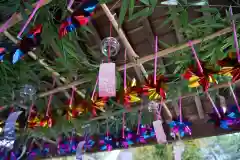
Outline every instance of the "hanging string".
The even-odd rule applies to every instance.
[[[207,96],[211,103],[213,107],[219,118],[221,118],[221,116],[213,100],[208,92],[206,92]]]
[[[138,115],[138,122],[137,131],[137,135],[139,135],[140,126],[142,117],[142,112],[143,106],[142,102],[143,103],[142,101],[141,105]]]
[[[50,107],[52,100],[53,94],[52,94],[49,96],[47,109],[46,114],[47,118],[49,115]],[[52,88],[54,88],[56,83],[56,79],[57,78],[53,77],[53,83]]]
[[[240,112],[240,107],[236,96],[234,91],[233,90],[231,83],[229,81],[229,87],[234,99],[234,100],[239,112]]]
[[[36,6],[28,19],[21,30],[18,34],[18,36],[17,34],[18,39],[22,39],[21,38],[22,33],[23,33],[30,22],[36,13],[37,11],[45,0],[39,0]]]
[[[232,26],[234,38],[234,43],[236,50],[237,55],[238,63],[240,63],[240,55],[238,41],[237,35],[236,28],[235,20],[233,19],[232,20]],[[233,18],[233,16],[232,6],[230,6],[229,10],[231,18]]]
[[[27,124],[28,124],[28,122],[30,121],[31,115],[34,106],[34,103],[32,103],[29,110],[29,114],[28,113]],[[28,126],[26,125],[26,126]]]
[[[109,42],[108,47],[108,62],[111,62],[111,48],[110,43],[111,43],[109,40],[108,44]],[[110,21],[110,29],[109,33],[110,31],[109,36],[112,37],[112,24]]]
[[[157,60],[158,56],[157,58],[158,46],[158,36],[155,36],[155,56],[154,60],[155,58],[154,67],[154,85],[156,85],[157,77],[156,79],[157,75],[156,77],[157,73]]]
[[[74,2],[74,0],[70,0],[68,5],[67,8],[67,9],[71,9],[72,6]]]
[[[125,131],[124,133],[125,129],[125,112],[123,112],[122,119],[122,138],[125,138]]]
[[[202,74],[203,74],[203,69],[199,60],[196,52],[192,43],[192,41],[189,41],[188,43],[192,50],[192,52],[197,63],[199,69]]]
[[[75,89],[73,86],[72,89],[71,96],[69,104],[69,108],[72,108],[73,101],[74,97]]]
[[[108,138],[109,136],[109,129],[108,118],[107,120],[107,134],[106,132],[107,136]]]
[[[126,73],[127,69],[126,66],[126,62],[127,58],[126,57],[127,53],[127,49],[125,49],[124,58],[125,61],[124,66],[124,91],[126,94],[127,86],[127,77]]]
[[[180,95],[179,100],[179,109],[180,119],[180,123],[182,123],[182,97]]]
[[[99,79],[99,75],[98,75],[96,80],[93,92],[91,98],[92,102],[94,100],[94,96],[96,92],[96,90],[98,83]]]
[[[158,120],[161,120],[161,113],[163,105],[163,98],[161,98],[161,101],[159,105],[157,106],[159,106],[158,109]]]

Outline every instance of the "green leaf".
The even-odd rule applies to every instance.
[[[218,13],[219,12],[217,8],[200,8],[202,9],[198,9],[195,11],[203,12],[214,13]]]
[[[139,17],[148,16],[149,8],[148,6],[147,8],[145,8],[142,10],[132,15],[129,19],[130,21],[135,19]]]
[[[120,12],[119,19],[119,26],[120,28],[124,20],[128,7],[129,0],[123,0],[122,5]]]
[[[24,5],[26,8],[27,10],[28,8],[28,11],[32,12],[33,8],[32,5],[27,2],[24,2],[23,0]]]
[[[134,11],[135,4],[135,0],[130,0],[129,9],[129,17],[131,17]]]
[[[149,0],[141,0],[139,1],[146,5],[149,5]]]
[[[180,17],[180,22],[183,28],[186,28],[188,25],[188,14],[187,10],[185,10],[181,12]]]

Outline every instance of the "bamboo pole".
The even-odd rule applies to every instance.
[[[106,4],[100,4],[105,14],[108,18],[117,32],[119,36],[120,39],[124,45],[127,50],[128,58],[131,59],[129,60],[134,62],[135,60],[139,58],[139,57],[134,50],[128,40],[122,28],[118,24],[114,16],[109,9]],[[142,64],[138,63],[140,64],[138,66],[134,66],[135,71],[138,77],[139,80],[140,78],[140,81],[143,81],[143,78],[141,72],[144,74],[146,78],[147,74],[147,73]]]
[[[203,41],[210,40],[225,34],[232,32],[231,26],[216,32],[211,35],[204,38],[197,39],[192,41],[193,44],[197,44],[202,42]],[[171,47],[169,48],[158,52],[158,57],[162,57],[167,55],[169,54],[177,51],[188,47],[188,44],[186,43],[176,47]],[[60,87],[54,89],[54,93],[60,92],[66,89],[68,89],[72,87],[70,84],[74,84],[74,86],[80,85],[84,83],[91,81],[82,80],[78,80],[76,81],[75,81]],[[127,69],[128,69],[137,65],[138,65],[139,61],[140,63],[144,63],[146,62],[154,59],[154,54],[148,56],[146,56],[139,59],[137,63],[131,62],[127,64]],[[221,88],[227,87],[227,84],[223,83],[225,84],[219,84],[214,87]],[[38,94],[41,95],[42,95],[46,96],[53,92],[50,91],[48,91],[44,93]],[[116,68],[118,71],[122,71],[124,68],[124,66],[120,66]],[[42,97],[44,96],[40,96]]]

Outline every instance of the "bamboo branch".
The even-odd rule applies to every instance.
[[[133,62],[139,57],[134,50],[130,44],[124,32],[120,26],[118,24],[114,16],[109,9],[106,4],[100,4],[102,8],[109,20],[110,21],[117,32],[119,36],[119,37],[127,50],[128,58]],[[141,72],[146,76],[146,72],[147,73],[142,64],[139,64],[139,66],[135,66],[134,68],[139,80],[142,81],[143,81],[143,78]]]
[[[2,24],[0,28],[2,28],[3,25],[4,27],[3,26],[4,30],[2,31],[8,30],[6,29],[10,28],[19,22],[23,20],[23,18],[21,14],[22,13],[15,13],[3,24]],[[46,5],[52,1],[53,0],[46,0],[39,6],[41,7],[45,5]],[[32,5],[34,7],[36,6],[38,2],[37,2]]]
[[[203,41],[210,40],[225,34],[232,32],[231,27],[228,27],[226,28],[216,32],[211,35],[204,38],[193,40],[192,43],[195,44],[201,43]],[[171,53],[188,47],[188,44],[186,43],[177,47],[171,47],[162,51],[158,52],[158,57],[162,57],[167,55]],[[141,63],[143,63],[154,59],[154,54],[147,56],[140,58],[138,62],[137,61],[137,64],[133,62],[128,63],[127,65],[127,69],[133,67],[137,65],[139,61]],[[68,89],[72,87],[71,85],[67,84],[66,85],[59,88],[60,87],[53,89],[55,90],[54,94],[55,93],[65,90],[63,89]],[[71,83],[69,84],[74,84],[74,86],[80,85],[82,84],[90,81],[91,80],[87,81],[84,79],[82,80],[78,80]],[[223,83],[225,84],[221,84],[214,86],[218,88],[223,88],[228,86],[228,84]],[[124,66],[119,66],[121,67],[117,67],[118,72],[119,71],[122,71],[124,68]],[[48,94],[42,93],[39,95],[44,94],[44,96],[50,95]],[[51,91],[47,91],[50,93],[51,93]],[[190,97],[192,96],[194,95],[191,95]],[[185,96],[187,96],[189,97],[188,95]],[[41,97],[43,97],[42,95]]]
[[[39,59],[36,54],[31,51],[29,52],[28,53],[28,54],[32,59],[37,61],[46,69],[50,72],[51,72],[53,76],[58,77],[61,81],[65,83],[69,83],[69,81],[67,79],[63,77],[57,72],[53,69],[46,63],[45,64],[44,59]],[[18,43],[17,39],[14,38],[9,32],[5,31],[4,30],[4,35],[7,37],[16,44]],[[77,90],[76,91],[80,96],[84,97],[84,94]]]

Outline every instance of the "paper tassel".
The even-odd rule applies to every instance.
[[[85,141],[81,141],[81,143],[80,141],[77,147],[76,156],[76,160],[83,160],[83,151],[82,153],[83,149],[84,146],[85,142]]]
[[[116,84],[115,63],[103,63],[100,65],[99,76],[99,97],[115,97],[116,95]]]

